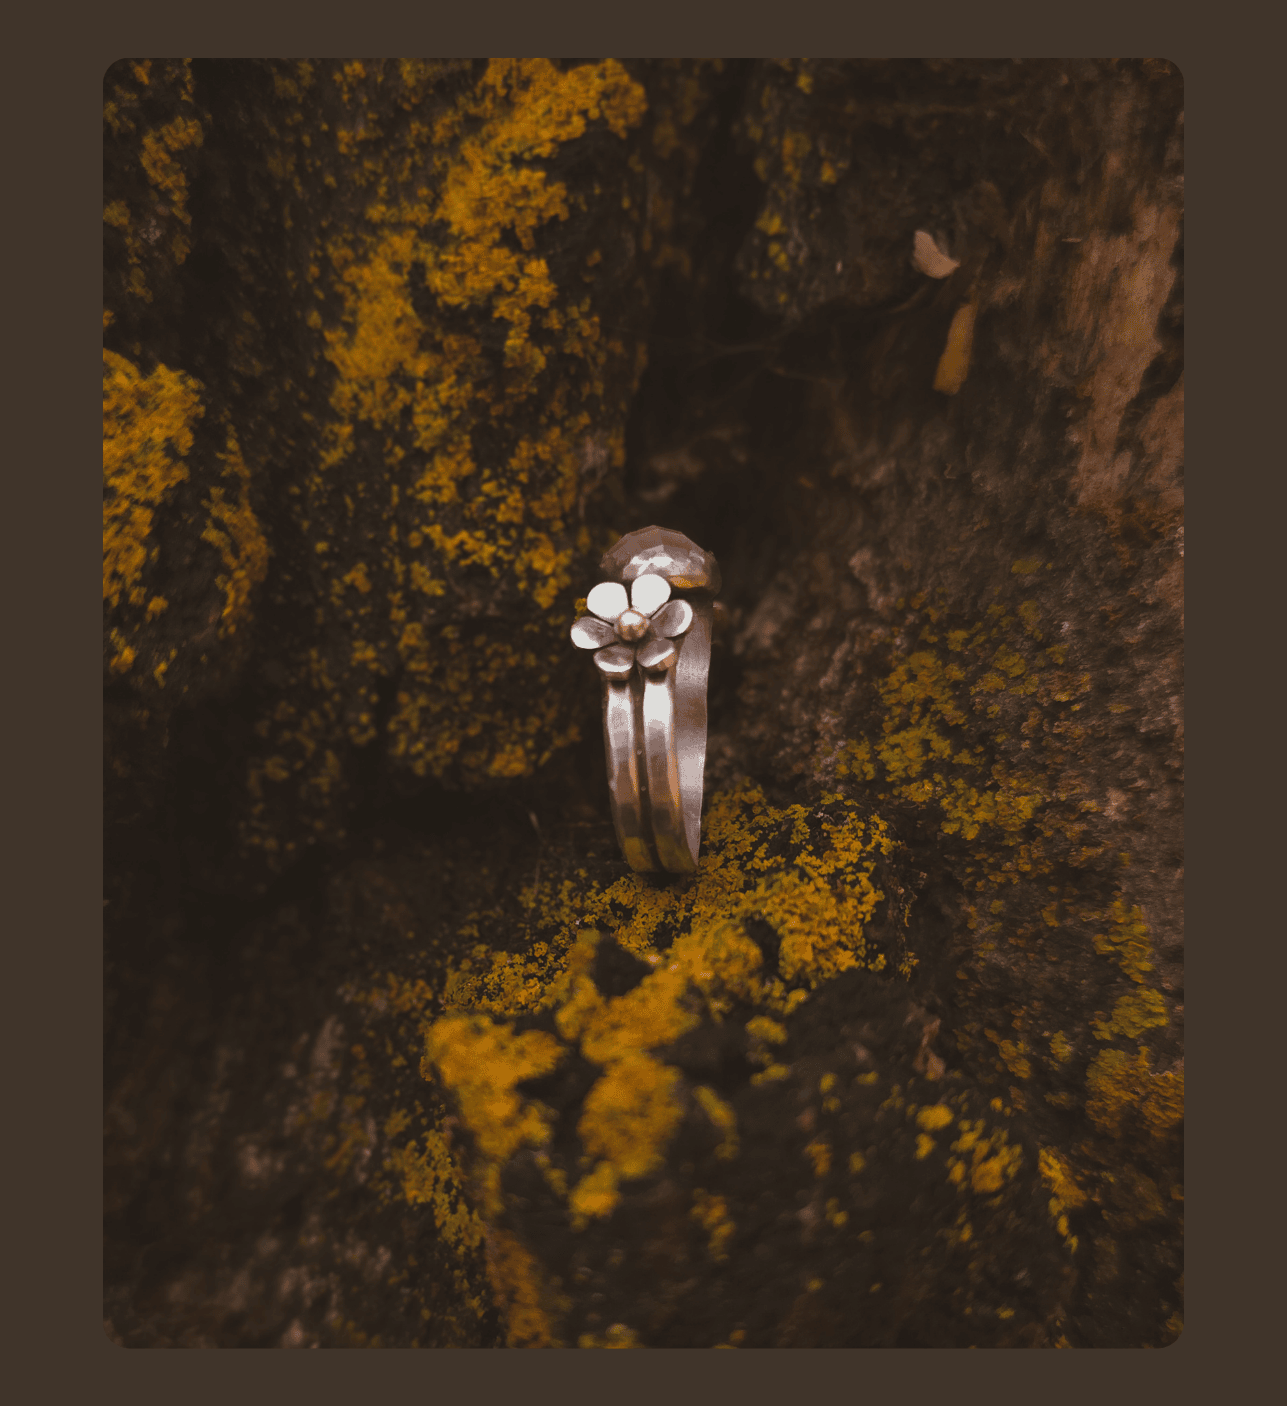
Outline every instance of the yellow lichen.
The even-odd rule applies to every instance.
[[[1133,1058],[1121,1050],[1105,1048],[1093,1061],[1087,1073],[1087,1113],[1098,1128],[1112,1137],[1123,1136],[1132,1121],[1138,1120],[1146,1133],[1155,1139],[1162,1139],[1183,1120],[1183,1071],[1152,1072],[1150,1052],[1140,1049]]]
[[[460,526],[449,531],[435,511],[425,515],[417,527],[446,564],[509,568],[544,610],[570,581],[571,554],[553,543],[579,493],[579,456],[593,420],[587,410],[573,408],[567,382],[554,390],[536,435],[519,441],[506,465],[477,465],[472,446],[474,428],[512,410],[535,391],[537,377],[555,352],[581,361],[583,390],[595,391],[614,346],[602,337],[587,295],[563,302],[544,260],[530,253],[537,231],[552,220],[567,220],[571,209],[567,187],[530,163],[548,157],[599,119],[618,137],[640,121],[645,105],[642,91],[613,60],[561,70],[547,59],[492,60],[475,93],[440,121],[435,141],[450,153],[435,187],[435,200],[375,201],[366,211],[372,231],[360,245],[333,239],[327,249],[346,305],[343,322],[326,331],[327,353],[337,372],[323,471],[348,457],[360,425],[379,430],[407,419],[424,466],[411,485],[411,498],[432,510],[455,506]],[[414,310],[411,269],[423,269],[423,285],[444,308],[480,310],[508,325],[503,358],[510,371],[499,405],[492,372],[476,337],[432,332]],[[463,499],[458,486],[481,471],[479,491]],[[539,325],[556,333],[552,343],[532,338]]]
[[[206,505],[210,520],[201,535],[217,549],[226,574],[217,575],[216,583],[225,596],[220,622],[220,634],[232,634],[249,617],[249,604],[253,590],[266,576],[269,551],[267,540],[249,502],[250,473],[242,457],[235,435],[229,429],[225,453],[219,457],[236,485],[237,499],[230,502],[222,486],[214,485]]]
[[[829,1142],[825,1139],[814,1139],[805,1148],[805,1154],[811,1161],[815,1177],[824,1178],[829,1172],[831,1164],[831,1148]]]
[[[1088,1198],[1078,1183],[1068,1162],[1058,1150],[1052,1147],[1042,1147],[1038,1156],[1038,1168],[1042,1178],[1053,1193],[1048,1204],[1049,1213],[1070,1251],[1076,1251],[1079,1242],[1078,1237],[1070,1233],[1067,1212],[1076,1210],[1085,1205]]]
[[[454,1254],[460,1255],[482,1244],[484,1231],[482,1223],[466,1201],[463,1179],[441,1134],[431,1133],[423,1139],[423,1148],[413,1141],[392,1152],[387,1159],[388,1168],[398,1179],[403,1198],[411,1205],[428,1205],[432,1211],[436,1227]]]
[[[120,144],[112,173],[119,179],[135,176],[128,186],[135,209],[123,198],[109,199],[104,208],[104,224],[120,234],[124,261],[120,291],[147,304],[157,292],[155,274],[183,263],[189,251],[188,187],[192,153],[203,144],[203,128],[194,108],[192,72],[188,60],[165,61],[154,74],[150,65],[130,64],[127,78],[122,64],[110,69],[111,93],[103,108],[108,135]],[[152,111],[158,101],[167,104],[169,119],[142,129],[145,96]],[[139,197],[140,185],[147,195]]]
[[[816,987],[836,973],[853,968],[885,969],[885,953],[869,951],[864,932],[883,895],[871,880],[877,860],[892,852],[894,842],[883,820],[862,817],[850,803],[818,824],[822,843],[808,843],[791,863],[767,857],[767,839],[781,828],[792,834],[808,815],[806,807],[771,808],[757,789],[714,796],[705,820],[704,855],[697,874],[682,884],[660,889],[633,873],[600,891],[562,897],[541,910],[563,932],[558,944],[568,953],[565,978],[541,987],[540,1002],[560,1006],[560,1029],[566,1039],[583,1038],[589,1058],[610,1059],[614,1048],[653,1047],[678,1037],[698,1019],[678,999],[687,986],[703,993],[715,1013],[726,1009],[733,994],[749,999],[761,1008],[746,1027],[753,1041],[772,1044],[785,1038],[785,1029],[775,1018],[796,1008],[807,992],[786,990],[788,980]],[[497,954],[486,972],[457,972],[448,982],[447,1002],[500,1011],[526,1008],[527,972],[508,954]],[[619,945],[648,961],[657,957],[656,970],[628,995],[607,1003],[587,976],[598,925],[610,926]],[[742,927],[752,917],[770,922],[780,932],[779,975],[769,980],[763,973],[763,954]],[[682,928],[662,964],[655,943],[660,930]]]
[[[682,1114],[674,1098],[679,1079],[678,1072],[640,1051],[631,1051],[612,1061],[586,1096],[578,1131],[587,1154],[610,1164],[619,1180],[643,1177],[660,1165],[666,1145]]]
[[[713,1195],[698,1187],[694,1192],[694,1202],[690,1215],[708,1234],[708,1250],[714,1260],[721,1261],[729,1258],[725,1246],[736,1230],[736,1226],[729,1215],[726,1199],[722,1196]]]
[[[581,1229],[591,1220],[606,1217],[614,1210],[619,1200],[619,1172],[611,1161],[603,1160],[579,1182],[569,1195],[568,1202],[574,1228]]]
[[[516,1237],[502,1230],[491,1230],[487,1236],[488,1269],[500,1305],[506,1313],[507,1346],[514,1348],[557,1348],[563,1345],[556,1334],[559,1317],[566,1308],[566,1301],[547,1284],[536,1259]]]
[[[995,1030],[987,1029],[983,1032],[987,1038],[997,1046],[1005,1069],[1016,1077],[1027,1080],[1031,1075],[1031,1065],[1025,1053],[1026,1047],[1022,1041],[1017,1043],[1002,1037]]]
[[[917,1115],[917,1125],[927,1131],[933,1131],[946,1126],[953,1121],[954,1115],[950,1107],[944,1104],[937,1104],[921,1109]]]
[[[1116,1002],[1109,1020],[1097,1019],[1091,1022],[1097,1039],[1106,1040],[1118,1035],[1135,1040],[1148,1029],[1167,1025],[1169,1018],[1165,1001],[1160,992],[1149,988],[1138,988],[1132,990]]]
[[[707,1086],[699,1086],[694,1091],[696,1099],[712,1124],[721,1134],[721,1140],[716,1150],[716,1156],[724,1161],[736,1158],[739,1149],[736,1116],[731,1106],[721,1099]]]
[[[617,1323],[609,1326],[602,1335],[583,1334],[578,1337],[578,1347],[589,1349],[637,1349],[642,1346],[635,1331],[626,1324]]]
[[[166,496],[190,475],[185,460],[193,445],[193,427],[203,414],[199,384],[183,373],[160,365],[148,376],[142,375],[132,361],[105,349],[103,428],[104,496],[103,597],[108,608],[116,608],[124,599],[141,606],[148,596],[141,583],[142,572],[157,550],[150,540],[155,516]]]
[[[959,1185],[967,1183],[973,1192],[980,1195],[993,1195],[1014,1178],[1023,1160],[1022,1148],[1010,1143],[1004,1129],[995,1129],[987,1134],[982,1120],[961,1120],[959,1124],[960,1137],[951,1144],[952,1153],[958,1154],[948,1159],[949,1179]]]
[[[1108,932],[1096,933],[1093,938],[1095,950],[1101,954],[1115,956],[1123,971],[1133,982],[1142,983],[1148,973],[1154,970],[1149,933],[1139,906],[1128,906],[1120,895],[1112,904],[1107,914],[1086,914],[1088,918],[1111,917],[1112,925]]]
[[[499,1166],[521,1146],[542,1146],[549,1137],[549,1121],[540,1109],[514,1091],[519,1082],[552,1071],[564,1054],[558,1040],[540,1032],[514,1033],[511,1026],[495,1024],[482,1017],[462,1014],[445,1016],[427,1031],[424,1073],[432,1079],[435,1072],[458,1099],[462,1113],[478,1141],[483,1160],[483,1204],[488,1210],[499,1205]]]
[[[632,874],[601,890],[580,891],[565,880],[554,894],[535,894],[533,915],[559,935],[523,954],[477,949],[449,980],[442,997],[450,1012],[430,1025],[425,1072],[453,1096],[479,1150],[478,1180],[493,1196],[483,1213],[495,1214],[501,1165],[522,1146],[542,1146],[549,1126],[538,1104],[522,1098],[516,1086],[572,1047],[603,1070],[584,1098],[577,1125],[582,1169],[573,1186],[546,1178],[565,1197],[574,1228],[613,1213],[624,1183],[658,1172],[678,1124],[695,1102],[719,1136],[715,1154],[726,1161],[738,1157],[737,1121],[731,1107],[707,1086],[691,1088],[658,1053],[704,1020],[719,1020],[741,999],[757,1010],[746,1025],[752,1049],[768,1050],[788,1036],[782,1018],[833,974],[860,965],[881,971],[885,954],[868,950],[863,931],[881,897],[871,880],[874,863],[893,848],[886,827],[842,802],[815,816],[801,807],[775,809],[754,789],[713,797],[707,823],[707,848],[697,874],[680,884],[659,888]],[[598,989],[593,974],[600,943],[609,939],[643,960],[649,969],[631,990],[611,998]],[[788,993],[781,974],[767,974],[762,952],[742,927],[753,916],[780,929],[779,968],[807,986]],[[515,1036],[505,1018],[525,1009],[550,1011],[559,1037]],[[817,1138],[809,1153],[819,1177],[830,1169],[830,1144]],[[791,838],[794,859],[769,858],[768,843],[777,834]],[[789,1066],[769,1064],[752,1082],[771,1082],[789,1074]],[[666,950],[656,944],[662,929],[675,933]]]
[[[333,567],[313,639],[284,664],[288,697],[307,700],[288,718],[264,714],[264,752],[289,758],[290,774],[274,794],[257,757],[251,764],[241,838],[284,862],[307,841],[283,828],[335,836],[352,747],[367,746],[384,730],[392,763],[417,775],[478,784],[530,775],[580,734],[570,708],[563,611],[575,569],[593,552],[593,532],[584,522],[587,492],[624,459],[625,412],[642,367],[643,338],[599,324],[601,291],[548,259],[585,211],[585,194],[557,175],[560,154],[603,138],[605,180],[633,182],[625,138],[644,116],[645,92],[614,59],[568,64],[537,58],[468,63],[415,60],[273,67],[276,113],[260,134],[272,183],[290,208],[301,250],[297,329],[311,384],[282,387],[308,400],[306,451],[265,417],[262,439],[279,439],[272,453],[310,464],[287,505],[302,536]],[[246,377],[262,378],[266,333],[250,318],[235,358]],[[506,604],[462,631],[457,589],[462,581]],[[263,270],[248,250],[231,250],[249,294],[258,294]],[[310,182],[336,189],[325,219],[303,199]],[[320,643],[331,665],[324,682],[302,655]],[[387,717],[375,704],[393,678],[398,681]],[[327,121],[327,102],[343,104],[344,119]]]

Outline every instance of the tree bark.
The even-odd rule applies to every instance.
[[[126,1346],[1160,1347],[1182,1331],[1182,80],[1164,61],[239,61],[117,63],[106,77],[104,666],[107,738],[106,1319]],[[612,839],[593,674],[566,634],[615,537],[656,521],[715,553],[725,582],[712,671],[702,867],[664,880],[630,872]]]

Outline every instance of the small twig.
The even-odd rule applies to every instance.
[[[528,911],[534,911],[539,895],[540,875],[543,849],[543,836],[538,818],[534,811],[528,810],[528,817],[538,838],[538,854],[532,892],[532,898]]]

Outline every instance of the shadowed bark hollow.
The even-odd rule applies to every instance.
[[[1164,1347],[1182,1331],[1182,82],[1163,61],[582,60],[120,61],[105,77],[104,550],[107,1333],[129,1347]],[[682,531],[717,556],[724,581],[712,673],[702,866],[690,877],[634,875],[615,851],[592,670],[567,633],[615,538],[651,522]]]

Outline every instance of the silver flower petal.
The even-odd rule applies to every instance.
[[[617,582],[602,582],[594,587],[587,596],[587,607],[594,615],[611,624],[628,608],[629,603],[624,585]]]
[[[572,626],[570,632],[572,641],[578,648],[597,650],[613,643],[616,636],[612,625],[592,616],[584,616],[577,619]]]
[[[674,666],[678,658],[678,650],[670,639],[653,639],[642,645],[638,650],[637,659],[641,668],[647,672],[656,673],[664,672]]]
[[[632,584],[630,595],[633,608],[645,615],[652,616],[671,596],[671,585],[664,577],[654,574],[639,576]]]
[[[624,645],[614,645],[599,650],[593,657],[595,665],[604,676],[611,679],[623,679],[629,676],[634,666],[635,658],[635,648]]]
[[[694,618],[693,608],[687,600],[677,599],[668,602],[652,617],[650,622],[655,636],[666,638],[673,638],[683,635],[690,627]]]

